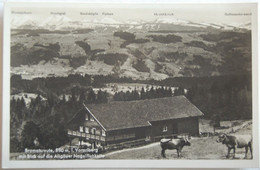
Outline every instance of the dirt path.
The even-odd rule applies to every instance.
[[[114,154],[118,154],[124,152],[132,151],[137,150],[148,148],[150,148],[154,147],[158,145],[159,147],[160,143],[158,142],[154,143],[153,143],[143,146],[134,148],[130,148],[116,151],[110,152],[106,154],[105,155],[105,156],[109,156]]]

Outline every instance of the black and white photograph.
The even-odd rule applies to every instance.
[[[119,160],[146,161],[160,160],[170,164],[174,161],[182,161],[175,166],[184,167],[191,161],[225,161],[225,165],[230,167],[229,163],[239,162],[242,167],[247,166],[252,167],[259,166],[258,120],[257,99],[257,54],[255,37],[257,32],[257,3],[175,4],[108,4],[84,3],[80,4],[58,3],[51,5],[39,3],[10,3],[6,5],[4,17],[4,66],[3,75],[4,79],[3,102],[3,164],[8,167],[28,167],[42,164],[48,166],[49,161],[53,166],[55,161],[67,163],[80,160],[80,167],[91,167],[90,161],[98,162]]]

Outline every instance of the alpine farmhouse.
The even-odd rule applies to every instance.
[[[113,102],[106,104],[92,104],[86,105],[77,113],[73,117],[68,123],[68,134],[71,139],[78,138],[80,142],[87,142],[93,146],[91,147],[102,146],[107,146],[127,141],[143,139],[145,140],[154,139],[158,137],[168,136],[182,134],[188,134],[192,136],[199,136],[199,118],[204,114],[184,96],[174,96],[176,97],[159,98],[155,99],[120,102]]]

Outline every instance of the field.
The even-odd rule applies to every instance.
[[[91,31],[85,33],[65,32],[60,33],[54,32],[41,32],[39,29],[36,37],[30,35],[31,30],[14,30],[11,39],[11,74],[21,74],[24,79],[32,79],[38,77],[63,76],[64,77],[69,74],[114,75],[121,77],[128,77],[140,80],[162,80],[169,77],[210,76],[214,76],[233,73],[243,73],[250,70],[251,57],[250,50],[250,32],[228,32],[221,30],[215,30],[213,35],[212,30],[204,29],[193,32],[166,32],[162,31],[151,32],[147,30],[137,30],[135,31],[124,28],[124,30],[113,28],[113,31],[104,26],[101,30],[97,28]],[[215,38],[220,36],[221,39]],[[235,64],[229,65],[230,62]],[[185,28],[190,30],[190,27]]]
[[[208,137],[192,137],[190,140],[192,146],[185,146],[182,151],[182,157],[178,158],[176,150],[166,150],[166,158],[161,157],[161,150],[160,143],[156,142],[146,145],[138,147],[131,148],[109,152],[103,154],[98,158],[93,158],[96,159],[139,159],[146,160],[150,159],[155,160],[163,160],[161,159],[170,160],[174,159],[187,160],[202,160],[200,159],[209,160],[219,160],[226,159],[227,150],[226,146],[216,142],[217,136],[212,136]],[[229,128],[217,130],[218,133],[223,132],[228,133],[232,131],[235,132],[231,134],[241,134],[239,135],[248,134],[252,133],[252,120],[236,120],[234,121],[229,121],[221,122],[225,127],[229,126]],[[236,149],[236,156],[234,159],[244,159],[244,148],[242,149]],[[206,132],[211,132],[211,129],[206,120],[199,122],[203,128],[200,130],[209,130]],[[20,155],[25,153],[10,153],[10,159],[15,160]],[[248,159],[252,159],[249,151],[248,153]],[[78,143],[78,140],[74,139],[76,140],[72,143]],[[230,160],[233,159],[231,155]],[[205,127],[208,125],[208,128]]]
[[[105,154],[105,159],[185,159],[191,160],[206,159],[212,159],[217,160],[222,159],[226,159],[227,150],[226,146],[216,142],[217,136],[213,136],[209,137],[195,137],[190,140],[192,146],[185,146],[182,151],[182,157],[178,158],[176,150],[166,150],[166,158],[161,157],[161,148],[159,142],[153,143],[145,146],[113,152]],[[234,121],[230,122],[222,122],[225,124],[229,124],[233,125],[228,129],[222,130],[217,131],[219,132],[228,132],[233,130],[235,133],[232,134],[251,134],[252,126],[251,121]],[[242,149],[236,149],[236,155],[235,159],[244,159],[244,148]],[[251,159],[249,151],[248,155],[248,159]],[[228,158],[231,159],[233,158]]]

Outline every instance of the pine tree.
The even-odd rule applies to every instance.
[[[105,103],[109,102],[108,101],[108,93],[106,91],[102,92],[103,94],[103,98],[102,102]]]
[[[84,103],[86,101],[86,97],[85,92],[86,91],[82,90],[81,89],[79,97],[79,101],[80,103]]]
[[[22,97],[20,101],[20,105],[21,109],[23,109],[27,106],[26,105],[24,98]]]
[[[87,97],[87,102],[90,103],[95,103],[96,101],[96,95],[94,91],[93,90],[92,88],[89,92],[88,96]]]
[[[172,90],[169,86],[167,90],[165,87],[166,95],[167,97],[171,97],[173,95]]]
[[[72,93],[70,100],[71,103],[76,103],[77,99],[76,98],[75,92],[73,90]]]
[[[124,100],[127,101],[131,100],[131,94],[129,90],[125,93],[125,95]]]
[[[133,90],[133,94],[134,98],[133,96],[134,100],[139,100],[140,98],[140,96],[137,90],[136,91],[136,87],[134,91]]]
[[[38,125],[31,121],[27,122],[23,129],[22,134],[22,138],[21,140],[22,144],[22,148],[32,148],[34,147],[34,143],[33,142],[36,137],[40,140],[42,139],[40,128]]]
[[[140,93],[142,95],[140,96],[141,100],[147,99],[146,98],[146,94],[144,88],[143,86]]]
[[[118,101],[118,92],[115,92],[114,97],[113,95],[113,100],[116,101]]]
[[[35,104],[37,105],[41,103],[41,97],[39,93],[35,99]]]
[[[97,103],[107,103],[107,99],[108,101],[107,96],[106,90],[105,92],[104,92],[100,90],[99,89],[97,96]]]
[[[148,98],[153,99],[151,98],[155,98],[155,91],[153,85],[149,91],[148,96]]]
[[[51,93],[49,93],[47,97],[47,100],[49,107],[53,107],[56,103],[54,98],[55,98],[53,94]]]

